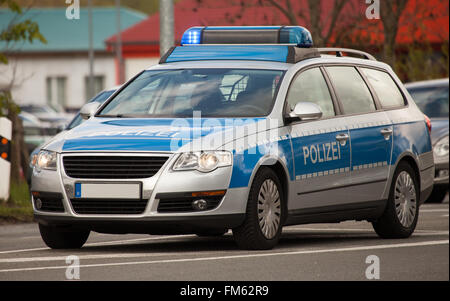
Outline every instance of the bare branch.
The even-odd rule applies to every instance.
[[[326,44],[328,43],[334,31],[336,23],[345,5],[347,4],[348,0],[337,0],[334,6],[332,11],[332,15],[330,25],[327,33],[323,39],[323,43]]]
[[[286,0],[286,8],[281,5],[275,0],[265,0],[274,7],[278,9],[280,12],[284,14],[289,21],[291,25],[297,25],[297,20],[294,13],[293,12],[290,0]]]

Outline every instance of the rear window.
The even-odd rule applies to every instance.
[[[335,89],[337,95],[343,107],[344,114],[359,114],[377,111],[371,94],[366,84],[358,72],[354,67],[338,66],[334,66],[326,68]]]
[[[403,96],[398,87],[389,74],[385,72],[377,70],[366,68],[361,68],[364,74],[375,91],[381,104],[382,108],[390,108],[404,106],[405,102]]]
[[[419,87],[412,88],[408,88],[408,90],[415,102],[422,111],[425,114],[429,117],[434,118],[449,118],[449,86],[447,85],[445,86]]]

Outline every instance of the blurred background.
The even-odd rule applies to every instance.
[[[369,4],[363,0],[127,0],[0,0],[0,117],[5,116],[14,123],[10,152],[11,172],[11,198],[27,198],[28,189],[24,189],[29,169],[30,154],[39,150],[39,146],[59,132],[75,127],[82,122],[78,114],[80,107],[90,101],[103,102],[123,83],[144,69],[158,63],[160,57],[170,46],[179,44],[183,31],[193,26],[234,25],[300,25],[310,29],[316,46],[355,48],[369,52],[381,60],[390,64],[404,83],[438,79],[445,79],[437,84],[428,83],[428,89],[415,85],[421,107],[426,111],[427,101],[433,97],[441,100],[441,107],[435,105],[431,117],[446,118],[448,126],[449,21],[449,0],[443,0],[373,0]],[[379,3],[379,10],[373,9],[373,3]]]

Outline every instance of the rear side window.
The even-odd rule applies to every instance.
[[[361,68],[364,74],[365,75],[375,91],[381,104],[382,108],[390,108],[404,106],[405,102],[402,94],[390,75],[387,73],[382,71],[366,68]]]
[[[372,112],[376,111],[376,108],[370,92],[364,81],[358,72],[354,67],[338,66],[335,66],[326,68],[335,89],[337,95],[343,107],[344,114],[356,114]]]

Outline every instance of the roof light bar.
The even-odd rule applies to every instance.
[[[299,26],[223,26],[219,27],[194,27],[190,28],[184,33],[180,45],[218,44],[293,44],[303,48],[309,48],[313,46],[313,42],[312,37],[309,31],[303,27]]]
[[[177,62],[192,61],[230,60],[261,61],[268,61],[286,63],[291,63],[293,64],[306,59],[320,57],[320,54],[316,48],[302,48],[291,45],[229,45],[225,46],[221,45],[200,45],[193,47],[172,47],[160,60],[160,64]]]

